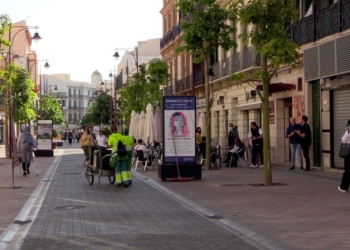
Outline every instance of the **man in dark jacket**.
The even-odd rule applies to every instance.
[[[300,142],[303,154],[306,164],[305,172],[306,171],[310,171],[310,164],[309,149],[311,145],[312,140],[311,131],[309,124],[307,123],[308,119],[308,117],[304,115],[302,118],[301,127],[299,131],[296,131],[297,134],[301,137],[301,141]]]

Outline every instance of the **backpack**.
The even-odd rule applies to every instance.
[[[125,156],[127,155],[127,151],[124,145],[121,140],[119,140],[117,146],[117,152],[118,156]]]

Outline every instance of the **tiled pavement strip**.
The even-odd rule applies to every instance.
[[[314,169],[310,172],[305,172],[298,170],[288,171],[288,167],[274,166],[273,171],[273,181],[286,185],[280,185],[269,187],[249,185],[263,183],[263,169],[229,168],[224,167],[220,170],[203,171],[203,179],[199,181],[193,181],[185,183],[162,182],[162,185],[183,197],[203,206],[236,223],[243,228],[247,228],[272,240],[286,249],[350,249],[350,239],[347,235],[350,230],[350,218],[349,214],[350,208],[350,194],[342,193],[337,190],[341,177],[341,173],[328,173]],[[157,171],[153,170],[143,171],[141,169],[137,172],[150,180],[157,180]]]
[[[85,178],[82,163],[83,156],[80,149],[66,149],[45,197],[42,206],[23,243],[21,249],[168,249],[257,249],[243,240],[245,237],[233,232],[192,211],[174,199],[154,188],[143,180],[138,178],[134,178],[133,185],[128,188],[117,188],[109,183],[107,177],[101,178],[101,186],[96,183],[90,187]],[[55,208],[64,206],[81,206],[81,208],[64,210]]]
[[[218,171],[203,171],[203,180],[179,183],[161,182],[157,180],[157,171],[138,171],[138,175],[143,179],[134,178],[134,184],[128,189],[117,189],[108,184],[107,178],[101,178],[101,185],[88,186],[83,174],[62,175],[62,173],[77,173],[82,170],[81,163],[82,155],[78,149],[78,155],[68,155],[63,158],[39,214],[23,244],[22,249],[41,249],[45,248],[70,249],[159,249],[249,249],[248,245],[238,239],[232,230],[226,230],[214,224],[227,219],[241,225],[242,233],[246,229],[250,229],[273,240],[286,249],[349,249],[349,239],[347,235],[350,226],[348,213],[349,209],[349,196],[336,191],[341,175],[337,173],[325,173],[317,170],[307,173],[297,170],[289,173],[286,167],[275,167],[273,171],[274,181],[286,184],[285,186],[263,187],[252,187],[247,184],[262,183],[263,173],[261,169],[225,168]],[[183,198],[189,200],[190,210],[197,203],[224,217],[211,223],[202,216],[187,210],[177,202],[147,185],[143,182],[155,183],[177,194],[175,200]],[[81,205],[87,208],[74,210],[57,210],[52,208],[63,205]],[[78,161],[77,167],[72,161]]]

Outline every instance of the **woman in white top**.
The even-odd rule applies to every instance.
[[[105,135],[103,135],[103,131],[99,130],[99,134],[96,136],[96,140],[97,140],[99,146],[102,147],[107,147],[107,141]]]
[[[342,179],[341,184],[338,188],[339,191],[342,192],[347,192],[349,188],[350,182],[350,156],[349,156],[344,159],[344,171]],[[345,132],[341,140],[343,144],[348,143],[350,143],[350,120],[348,120],[347,127]]]

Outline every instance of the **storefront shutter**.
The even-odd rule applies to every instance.
[[[350,93],[350,89],[344,89],[340,90],[335,90],[333,93],[333,132],[334,138],[333,143],[334,153],[333,151],[334,157],[334,167],[339,168],[344,168],[344,160],[338,156],[340,143],[341,143],[341,138],[345,131],[347,122],[350,118],[349,103]]]

